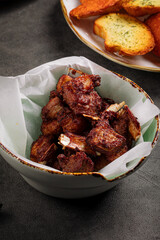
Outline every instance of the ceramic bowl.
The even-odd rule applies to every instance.
[[[25,151],[22,154],[22,148],[25,146],[19,146],[23,140],[21,135],[20,139],[19,136],[23,132],[15,129],[19,124],[16,119],[15,123],[15,127],[9,126],[11,130],[16,131],[16,133],[0,137],[0,153],[5,160],[16,170],[17,170],[27,183],[31,185],[32,187],[45,194],[61,198],[78,198],[89,197],[106,191],[119,183],[119,182],[135,172],[145,162],[148,157],[141,157],[133,168],[119,175],[108,178],[103,174],[98,172],[80,173],[64,173],[50,167],[31,162]],[[37,126],[37,122],[29,116],[36,110],[31,107],[36,107],[39,100],[39,103],[37,118],[39,122],[41,108],[48,100],[49,93],[52,89],[48,86],[52,85],[55,89],[56,83],[52,83],[53,74],[57,81],[62,74],[66,72],[68,67],[73,67],[89,73],[92,70],[95,74],[99,74],[104,80],[101,85],[101,89],[104,95],[105,93],[107,79],[112,79],[111,84],[108,85],[107,90],[112,97],[112,90],[119,84],[122,88],[118,97],[119,100],[126,99],[130,107],[138,98],[148,99],[152,104],[153,102],[145,91],[135,83],[127,78],[115,73],[109,71],[97,65],[85,58],[81,57],[69,57],[44,64],[30,71],[23,75],[15,77],[2,77],[0,82],[2,91],[5,86],[5,92],[15,80],[16,84],[15,93],[17,89],[17,94],[20,94],[21,99],[17,105],[20,104],[20,109],[24,115],[25,124],[32,125],[36,129],[33,138],[36,138],[39,134]],[[145,133],[144,137],[144,141],[149,141],[153,148],[158,138],[159,124],[159,117],[155,116],[151,121],[149,127]],[[26,93],[30,99],[28,100],[31,110],[29,113],[25,102],[26,98]],[[27,137],[27,146],[30,147],[30,143],[28,143],[31,138],[32,133],[26,135]],[[14,117],[10,116],[9,118],[8,125],[14,122]],[[4,96],[6,95],[1,92],[1,103]],[[32,96],[32,88],[34,88],[35,93]],[[1,112],[1,117],[3,122],[3,112]],[[5,112],[7,105],[3,107]],[[10,84],[6,86],[8,80]],[[13,114],[10,110],[8,114]],[[2,130],[0,134],[4,134]],[[30,104],[32,100],[33,105]],[[31,92],[28,94],[29,89]]]

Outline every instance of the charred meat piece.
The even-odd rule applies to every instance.
[[[64,133],[66,134],[61,134],[59,138],[59,144],[63,146],[63,149],[67,148],[73,150],[78,151],[82,151],[87,153],[87,154],[95,156],[96,154],[97,153],[93,150],[91,148],[86,142],[86,137],[84,136],[78,135],[68,132]]]
[[[75,115],[69,108],[65,108],[63,112],[61,112],[57,118],[58,123],[59,123],[62,128],[64,133],[67,132],[69,132],[79,134],[86,130],[89,125],[88,121],[82,116],[80,115]]]
[[[76,70],[72,68],[69,68],[68,74],[67,75],[63,74],[59,79],[56,87],[57,92],[60,96],[62,93],[62,89],[64,84],[69,81],[73,80],[73,79],[82,75],[86,75],[86,74],[79,70]]]
[[[117,133],[125,137],[126,139],[127,145],[130,150],[133,140],[137,140],[140,137],[141,131],[140,125],[136,118],[132,113],[127,105],[125,105],[125,102],[123,102],[119,104],[113,104],[109,106],[106,110],[102,112],[101,117],[101,119],[108,119],[111,126]]]
[[[129,132],[128,127],[129,122],[127,113],[125,112],[127,111],[122,111],[121,113],[123,114],[117,114],[115,118],[114,117],[113,121],[110,121],[110,124],[115,131],[121,135],[127,137]]]
[[[42,113],[41,113],[43,121],[44,120],[53,119],[57,118],[58,114],[62,111],[63,111],[64,106],[63,106],[62,102],[59,97],[56,96],[56,97],[50,99],[48,103],[42,108]]]
[[[56,158],[55,154],[57,149],[57,147],[53,142],[52,138],[41,135],[37,140],[33,142],[31,149],[30,158],[32,161],[47,165],[49,165],[50,162],[55,160]]]
[[[94,91],[94,87],[99,86],[100,84],[100,77],[96,75],[89,75],[85,74],[68,81],[67,81],[63,84],[62,89],[62,95],[63,99],[66,103],[73,111],[76,114],[84,114],[95,115],[99,114],[100,111],[102,106],[102,98],[98,95],[96,91]]]
[[[90,120],[90,122],[92,126],[92,127],[96,127],[95,126],[99,120],[105,119],[109,119],[107,120],[111,121],[117,117],[117,113],[115,107],[115,103],[114,106],[110,108],[112,109],[113,108],[114,111],[108,110],[110,106],[111,105],[105,104],[104,106],[104,102],[103,100],[102,109],[101,108],[102,112],[101,111],[100,116],[94,116],[86,114],[83,114],[83,116],[89,120]]]
[[[107,158],[105,154],[101,154],[101,156],[97,157],[94,161],[94,171],[96,172],[108,165],[110,162]]]
[[[71,115],[66,115],[66,117],[61,121],[61,125],[64,133],[67,132],[69,132],[79,134],[83,133],[83,132],[86,128],[88,124],[86,120],[81,116],[70,114]]]
[[[94,91],[94,90],[89,93],[83,93],[80,91],[75,90],[71,85],[71,82],[68,83],[63,86],[63,98],[64,100],[69,106],[73,111],[76,114],[86,114],[94,116],[100,115],[99,114],[101,110],[102,102],[102,100],[101,98],[96,91]]]
[[[79,115],[75,115],[73,111],[71,110],[66,106],[64,104],[59,97],[55,96],[56,94],[53,90],[49,96],[53,96],[42,110],[42,118],[43,122],[42,123],[41,130],[44,135],[57,135],[61,133],[62,132],[70,131],[78,134],[84,131],[87,127],[87,121],[83,116]]]
[[[64,107],[62,102],[58,96],[56,91],[51,91],[50,95],[50,99],[48,103],[42,108],[41,117],[42,115],[42,121],[41,130],[42,134],[46,136],[49,135],[58,135],[62,132],[62,128],[60,124],[57,120],[57,117],[64,111]]]
[[[102,99],[102,109],[101,110],[102,112],[107,109],[110,105],[105,99]]]
[[[55,159],[55,160],[51,162],[49,166],[61,171],[62,169],[59,163],[58,159]]]
[[[72,172],[70,173],[77,172],[92,172],[94,169],[94,164],[92,160],[83,152],[75,152],[77,153],[72,155],[68,157],[67,157],[63,154],[58,155],[57,158],[58,158],[59,164],[64,172]]]
[[[49,100],[58,96],[58,94],[56,90],[52,90],[50,93]]]
[[[123,109],[125,103],[124,101],[118,104],[116,103],[109,105],[110,104],[106,104],[105,106],[104,101],[103,99],[102,113],[101,111],[99,118],[98,116],[96,120],[108,119],[110,121],[114,120],[117,116],[118,112],[122,109]]]
[[[117,114],[115,119],[112,120],[114,121],[110,121],[110,124],[115,131],[119,134],[125,137],[126,138],[126,142],[129,149],[130,149],[133,141],[133,138],[129,131],[129,121],[127,112],[124,109],[122,110],[118,113]]]
[[[109,152],[106,153],[106,157],[109,162],[112,162],[113,161],[128,151],[128,148],[126,144],[124,146],[119,149]]]
[[[109,164],[109,163],[113,161],[128,151],[128,149],[127,145],[123,145],[125,146],[123,147],[117,151],[114,151],[106,152],[106,154],[102,154],[95,159],[94,162],[94,166],[95,166],[94,170],[97,171],[98,171]]]
[[[90,93],[95,87],[100,86],[100,80],[101,80],[100,76],[96,75],[92,75],[84,74],[86,75],[82,75],[78,77],[72,79],[72,84],[73,88],[77,91],[80,91],[84,93]]]
[[[111,111],[106,111],[102,112],[102,113],[100,117],[100,121],[104,120],[108,122],[109,124],[116,119],[117,119],[117,112]]]
[[[93,150],[94,149],[99,152],[104,154],[111,151],[118,151],[122,148],[123,148],[126,143],[126,141],[125,137],[122,136],[115,132],[111,127],[108,120],[100,120],[96,125],[89,133],[87,137],[86,141],[90,146]]]
[[[94,116],[87,114],[83,114],[83,116],[91,120],[93,126],[95,125],[96,121],[100,120],[101,119],[109,119],[110,121],[115,118],[116,118],[117,114],[118,111],[122,109],[125,103],[126,102],[123,102],[119,104],[116,103],[108,105],[110,104],[106,102],[105,102],[103,98],[102,101],[102,110],[101,108],[102,112],[101,111],[100,116]],[[110,98],[108,101],[110,100],[111,102]]]
[[[61,125],[59,123],[56,119],[52,119],[54,120],[43,121],[41,126],[41,130],[42,134],[47,136],[48,135],[59,135],[62,131]]]
[[[129,122],[129,131],[135,141],[137,141],[141,134],[141,129],[140,124],[137,120],[137,119],[133,114],[127,105],[125,105],[124,110],[125,111],[126,111],[128,116]]]
[[[127,144],[129,147],[130,149],[132,141],[135,140],[135,141],[140,137],[141,133],[141,128],[139,123],[136,118],[130,110],[128,106],[126,104],[123,109],[118,112],[117,117],[117,118],[112,121],[111,124],[111,125],[116,132],[123,136],[127,139]]]
[[[64,75],[66,74],[62,75],[59,79],[56,87],[58,94],[62,95],[60,94],[62,94],[62,90],[63,86],[66,82],[71,81],[73,78],[68,75]]]

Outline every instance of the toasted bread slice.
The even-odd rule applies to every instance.
[[[78,19],[85,18],[92,16],[96,16],[101,15],[112,12],[117,12],[122,8],[121,3],[120,5],[121,0],[85,0],[81,0],[81,2],[82,4],[75,8],[70,11],[70,16]]]
[[[122,4],[123,7],[130,15],[135,16],[143,16],[149,14],[153,14],[159,12],[160,12],[160,0],[125,0]]]
[[[101,17],[95,20],[94,25],[94,30],[93,28],[94,33],[105,39],[105,49],[111,52],[117,52],[121,55],[127,55],[131,56],[138,55],[143,55],[149,52],[153,49],[155,45],[154,38],[151,32],[147,26],[143,23],[135,18],[126,14],[115,13],[111,13],[109,14]]]
[[[155,39],[155,48],[153,49],[153,53],[158,56],[160,56],[160,13],[157,13],[157,14],[150,16],[145,22],[150,28]]]

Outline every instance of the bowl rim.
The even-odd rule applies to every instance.
[[[45,172],[52,174],[62,175],[69,176],[92,176],[99,177],[106,181],[111,182],[118,180],[119,180],[126,177],[132,173],[137,170],[147,157],[142,157],[139,161],[138,163],[133,169],[129,170],[123,174],[122,174],[119,176],[109,179],[99,172],[79,172],[75,173],[67,172],[63,172],[58,170],[54,170],[54,168],[44,165],[31,161],[31,160],[14,153],[6,147],[0,141],[0,149],[6,153],[6,154],[11,156],[12,158],[20,163],[32,168]],[[143,93],[146,98],[150,100],[150,102],[154,104],[153,100],[151,98],[138,84],[126,77],[120,74],[113,71],[107,70],[109,71],[120,78],[121,79],[127,82],[133,87],[137,89],[138,89],[138,91]],[[160,131],[159,124],[160,126],[160,120],[159,115],[158,115],[154,117],[157,123],[157,126],[154,138],[152,142],[151,141],[152,150],[154,147],[158,139]]]

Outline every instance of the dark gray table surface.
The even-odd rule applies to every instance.
[[[0,240],[11,239],[74,239],[83,240],[87,239],[104,240],[108,239],[129,240],[156,240],[160,239],[160,140],[156,146],[146,163],[137,171],[111,190],[102,194],[91,198],[75,200],[70,200],[58,199],[44,195],[29,186],[16,171],[7,164],[1,156],[0,158],[0,201],[3,205],[0,211]],[[119,73],[131,79],[141,86],[150,96],[158,107],[160,107],[160,73],[149,72],[128,68],[112,62],[99,55],[81,42],[69,28],[62,14],[60,3],[58,0],[16,0],[12,1],[2,0],[0,2],[0,75],[7,76],[12,76],[23,74],[27,71],[43,63],[67,56],[84,56],[91,60],[108,69]]]

